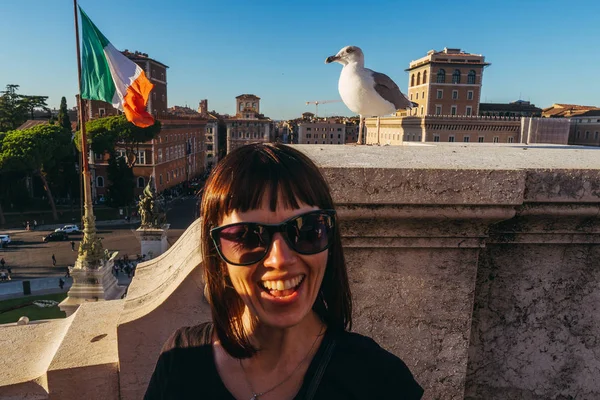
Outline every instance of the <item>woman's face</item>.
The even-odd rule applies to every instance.
[[[272,238],[271,246],[263,260],[249,266],[238,266],[226,263],[227,272],[236,291],[243,301],[249,313],[262,324],[276,328],[287,328],[298,324],[310,314],[322,283],[328,256],[327,250],[311,255],[298,254],[290,248],[281,233],[276,233]],[[275,212],[270,211],[268,204],[269,196],[264,195],[261,208],[244,212],[235,211],[225,217],[221,222],[220,226],[242,222],[252,222],[268,224],[277,224],[304,213],[319,209],[299,202],[299,209],[285,209],[280,201]]]

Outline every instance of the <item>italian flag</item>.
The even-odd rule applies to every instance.
[[[82,66],[81,99],[98,100],[110,103],[116,108],[124,112],[128,121],[139,127],[147,127],[154,124],[154,119],[151,114],[146,111],[146,105],[153,85],[147,78],[142,68],[118,51],[98,29],[79,6],[82,25]]]

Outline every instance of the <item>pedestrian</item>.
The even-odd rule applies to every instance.
[[[26,230],[29,231],[31,230],[30,223],[31,222],[27,221],[26,226]]]
[[[63,290],[65,282],[62,278],[59,278],[59,286],[61,290]]]
[[[33,224],[34,226],[34,230],[37,229],[37,220],[34,220]]]
[[[56,266],[56,259],[55,254],[52,254],[52,262],[53,266]]]
[[[73,251],[75,251],[75,242],[73,241],[70,242],[72,250]]]
[[[69,278],[71,277],[70,273],[70,269],[69,266],[66,266],[65,269],[65,278]]]
[[[4,269],[6,263],[3,257],[0,260],[0,267],[1,265],[0,269]]]

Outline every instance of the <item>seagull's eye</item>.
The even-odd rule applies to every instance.
[[[353,48],[349,48],[345,51],[349,54],[351,53],[355,51],[354,50]]]

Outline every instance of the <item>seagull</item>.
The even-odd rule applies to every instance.
[[[345,46],[336,55],[328,57],[325,61],[326,64],[337,62],[343,65],[338,84],[338,89],[343,102],[352,111],[360,115],[358,144],[362,144],[362,140],[364,124],[364,117],[377,116],[377,137],[379,141],[380,117],[386,115],[394,113],[399,109],[412,108],[412,103],[400,90],[397,84],[385,74],[373,71],[364,67],[364,53],[358,46]]]

